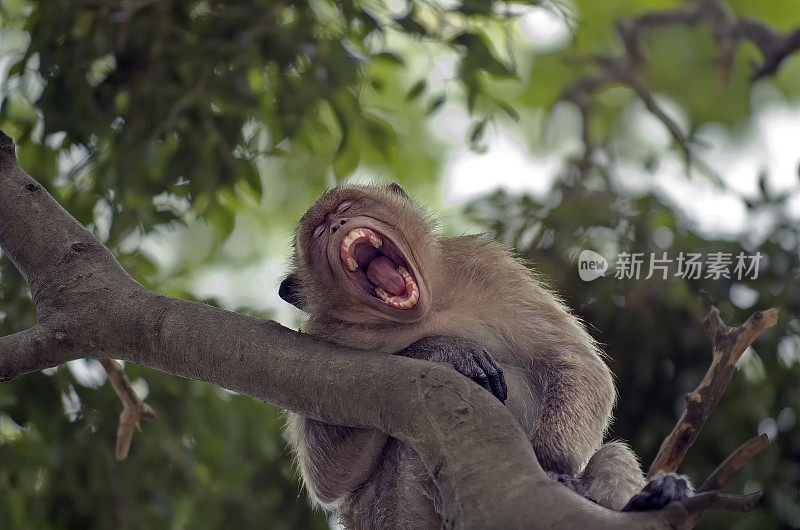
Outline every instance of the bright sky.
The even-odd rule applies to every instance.
[[[621,161],[616,170],[617,181],[625,192],[636,194],[656,189],[676,205],[705,234],[733,237],[749,229],[744,205],[736,193],[755,198],[758,192],[758,175],[763,170],[767,172],[767,189],[774,194],[792,192],[791,210],[800,222],[800,104],[788,106],[766,87],[754,91],[754,112],[746,124],[731,132],[716,124],[704,126],[697,135],[709,144],[696,150],[699,157],[716,172],[733,192],[722,189],[694,169],[687,173],[682,155],[668,150],[670,140],[665,127],[638,104],[630,108],[625,119],[631,133],[627,137],[662,152],[659,166],[652,177],[645,177],[639,164]],[[488,151],[483,154],[473,152],[463,145],[463,131],[468,118],[452,107],[441,119],[450,123],[436,129],[451,138],[456,146],[446,172],[445,201],[446,205],[457,205],[500,188],[516,193],[530,193],[538,197],[547,192],[559,168],[564,154],[578,148],[577,122],[573,124],[574,136],[566,140],[567,146],[544,156],[534,156],[527,152],[521,140],[505,130],[495,129],[487,132]],[[762,227],[770,220],[759,218],[750,222]]]

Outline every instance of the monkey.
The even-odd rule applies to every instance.
[[[502,400],[528,435],[539,463],[549,476],[589,499],[608,508],[639,510],[657,508],[690,495],[692,486],[683,475],[665,474],[646,484],[636,456],[624,443],[603,443],[617,395],[611,373],[596,342],[555,293],[545,289],[536,274],[497,241],[483,236],[440,237],[435,220],[396,183],[385,185],[334,187],[323,194],[302,217],[296,230],[292,270],[281,283],[278,296],[309,314],[300,330],[343,346],[448,364]],[[345,528],[383,528],[416,529],[440,527],[442,511],[438,490],[413,448],[377,430],[337,426],[291,413],[287,421],[287,436],[298,461],[300,474],[313,503],[336,512]]]

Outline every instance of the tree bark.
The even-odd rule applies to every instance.
[[[601,508],[548,478],[540,467],[528,439],[507,410],[494,396],[442,364],[343,348],[267,321],[215,308],[205,304],[162,296],[143,287],[128,275],[108,250],[69,214],[17,164],[12,140],[0,131],[0,246],[28,281],[39,319],[33,328],[0,339],[0,381],[82,357],[119,358],[176,375],[211,383],[322,421],[348,426],[378,429],[411,445],[421,456],[442,494],[446,528],[690,528],[705,508],[747,509],[756,499],[727,496],[714,491],[651,513],[620,513]]]

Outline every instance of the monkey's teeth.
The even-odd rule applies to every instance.
[[[413,278],[404,267],[398,266],[397,270],[403,275],[406,285],[406,292],[410,293],[405,300],[398,300],[399,297],[390,295],[383,289],[378,286],[375,290],[376,294],[388,305],[400,309],[408,309],[414,307],[417,303],[419,299],[419,290],[417,285]]]
[[[353,241],[361,237],[364,237],[364,231],[359,229],[355,228],[357,229],[352,229],[345,237],[346,240],[348,238]]]
[[[382,247],[382,239],[379,237],[370,230],[360,229],[357,228],[352,230],[343,238],[342,247],[345,252],[349,252],[350,248],[355,241],[362,238],[367,238],[372,245],[376,248]]]
[[[376,294],[385,302],[388,304],[391,304],[389,295],[388,294],[385,290],[379,287],[378,286],[375,290]]]
[[[408,309],[414,307],[420,299],[419,288],[412,274],[403,266],[397,266],[396,269],[403,279],[405,288],[403,293],[399,295],[392,295],[380,287],[375,287],[374,293],[387,305],[400,309]],[[360,268],[358,263],[350,251],[352,246],[360,239],[365,239],[376,249],[383,246],[383,238],[372,230],[368,228],[354,228],[341,239],[340,255],[344,268],[353,273]]]

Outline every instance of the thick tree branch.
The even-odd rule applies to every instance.
[[[145,289],[128,275],[110,253],[17,164],[12,141],[0,131],[0,245],[29,282],[39,318],[35,328],[0,339],[0,381],[87,355],[102,359],[119,358],[170,373],[221,386],[323,421],[341,425],[378,429],[411,445],[419,453],[442,495],[446,528],[522,528],[541,527],[614,529],[689,528],[706,508],[745,509],[754,503],[751,497],[723,496],[715,492],[652,512],[633,513],[609,511],[579,496],[547,477],[537,462],[531,444],[506,407],[478,385],[441,364],[344,348],[288,329],[280,325],[193,302],[163,296]]]
[[[722,396],[730,381],[739,359],[744,352],[761,333],[776,324],[778,309],[774,308],[753,314],[747,322],[736,328],[731,328],[724,324],[716,307],[712,307],[710,312],[707,333],[713,342],[713,357],[712,362],[704,378],[696,389],[686,396],[686,407],[672,432],[664,441],[648,472],[649,477],[659,471],[673,472],[677,470],[686,453],[696,439],[702,427]],[[727,478],[721,481],[725,471],[719,477],[708,480],[727,482]],[[741,459],[746,452],[736,458]]]

